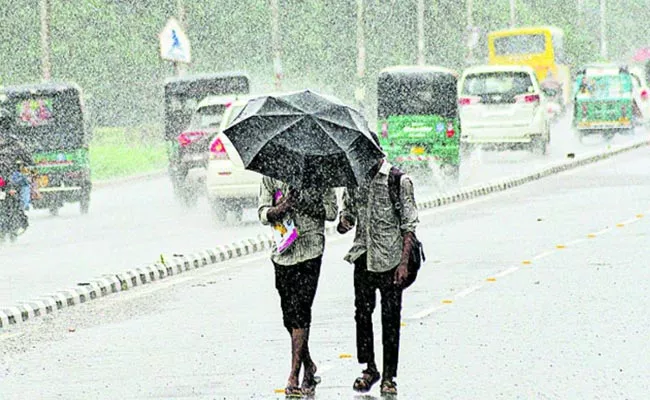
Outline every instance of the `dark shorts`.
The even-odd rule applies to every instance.
[[[279,265],[274,263],[275,271],[275,284],[280,297],[283,316],[283,322],[286,329],[290,332],[294,329],[310,328],[312,313],[312,307],[316,292],[321,267],[322,257],[319,257],[297,264],[289,266]]]

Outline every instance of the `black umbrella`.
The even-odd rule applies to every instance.
[[[343,104],[337,99],[317,94],[308,90],[300,92],[274,96],[264,96],[251,100],[224,132],[237,150],[246,168],[283,181],[297,188],[353,187],[365,182],[369,171],[383,155],[375,134],[371,132],[365,119],[355,110]]]

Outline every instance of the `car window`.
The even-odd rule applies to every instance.
[[[215,128],[220,126],[223,115],[226,109],[225,105],[217,104],[219,105],[212,105],[199,108],[194,114],[190,125],[194,128]]]
[[[507,72],[497,72],[470,74],[465,77],[462,92],[465,95],[479,96],[490,94],[504,94],[515,95],[529,93],[533,93],[535,90],[530,74],[523,72]]]

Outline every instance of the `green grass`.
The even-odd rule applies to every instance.
[[[165,169],[167,165],[167,154],[160,130],[155,127],[145,126],[136,128],[114,127],[106,127],[94,128],[89,153],[93,181],[98,181],[123,177],[150,172],[159,171]]]

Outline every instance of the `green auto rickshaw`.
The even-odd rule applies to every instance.
[[[379,73],[377,90],[378,112],[378,129],[380,142],[390,162],[402,166],[406,171],[423,168],[430,169],[433,165],[440,167],[442,171],[456,179],[458,178],[460,162],[460,126],[458,114],[457,93],[458,74],[450,69],[434,66],[397,66],[384,69]]]
[[[574,84],[573,93],[574,102],[573,125],[581,141],[587,135],[601,135],[607,138],[611,138],[617,133],[634,134],[634,127],[640,111],[634,100],[632,78],[627,68],[614,65],[589,65],[578,71]]]
[[[35,164],[34,173],[40,196],[31,201],[35,209],[49,209],[51,214],[56,215],[65,202],[79,202],[81,214],[86,214],[89,210],[91,192],[92,188],[89,155],[89,144],[91,133],[84,108],[82,90],[75,84],[63,83],[31,84],[30,85],[8,86],[0,88],[0,102],[4,108],[15,111],[14,134],[23,142],[32,153]]]

